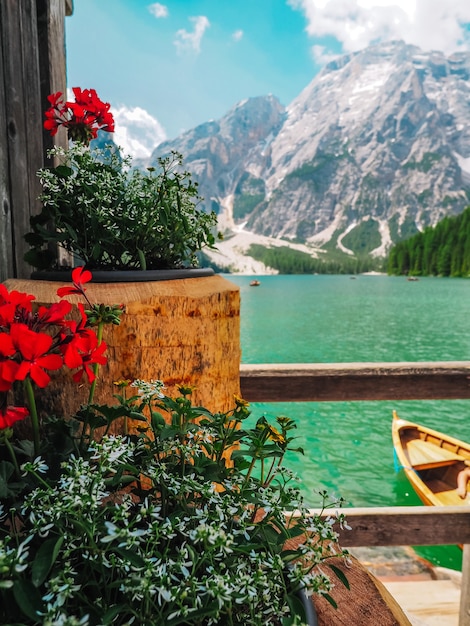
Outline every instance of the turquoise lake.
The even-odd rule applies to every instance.
[[[261,276],[259,287],[250,287],[251,276],[225,276],[240,287],[242,363],[264,363],[446,361],[470,360],[470,280],[425,277],[412,283],[405,278],[373,275],[345,276]],[[465,440],[470,441],[470,401],[393,401],[371,402],[252,404],[252,417],[286,415],[297,421],[297,443],[305,449],[305,455],[289,454],[285,463],[299,474],[307,503],[313,507],[319,504],[318,490],[326,489],[330,495],[342,496],[348,506],[396,506],[421,504],[402,472],[395,469],[391,437],[392,409],[404,418],[421,423]],[[453,548],[421,548],[420,553],[437,563],[449,567],[460,568],[461,551]]]

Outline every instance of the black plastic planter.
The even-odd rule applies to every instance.
[[[111,270],[107,271],[103,270],[92,270],[92,282],[101,283],[106,283],[117,282],[121,283],[128,282],[140,282],[161,281],[212,276],[216,272],[211,268],[185,268],[181,269],[173,269],[151,270],[142,271],[140,270]],[[31,279],[36,280],[41,280],[71,282],[71,270],[51,270],[47,271],[36,271],[31,274]]]

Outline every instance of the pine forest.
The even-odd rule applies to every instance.
[[[470,277],[470,207],[468,207],[459,216],[446,217],[433,227],[427,227],[424,231],[396,244],[390,251],[388,261],[388,273],[394,275],[433,276]]]

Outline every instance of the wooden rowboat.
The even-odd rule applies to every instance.
[[[462,499],[457,492],[457,476],[461,471],[470,466],[470,444],[461,441],[424,426],[401,419],[393,410],[392,436],[394,448],[399,464],[404,470],[406,475],[414,490],[425,505],[469,505],[469,499]]]

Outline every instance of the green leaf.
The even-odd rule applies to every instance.
[[[143,414],[142,416],[142,413],[135,411],[131,411],[129,414],[129,418],[133,419],[133,420],[146,422],[147,420]]]
[[[294,621],[287,621],[287,624],[292,624],[299,623],[295,621],[295,617],[300,617],[301,623],[305,623],[306,619],[305,609],[298,595],[292,594],[287,595],[287,602],[291,611],[291,620],[293,617]],[[284,626],[284,621],[282,625]]]
[[[45,609],[39,592],[30,581],[22,580],[16,580],[13,589],[13,594],[16,602],[21,611],[30,619],[34,621],[35,624],[40,623],[39,618],[39,613]]]
[[[32,565],[32,583],[36,588],[42,585],[56,560],[64,540],[63,536],[56,538],[52,537],[44,542],[39,549]]]
[[[65,165],[58,165],[54,170],[59,176],[64,177],[70,176],[73,174],[73,170],[69,167]]]
[[[330,604],[333,608],[337,609],[338,607],[337,603],[336,602],[329,594],[325,593],[326,594],[322,594],[322,598],[323,596]]]
[[[338,578],[349,591],[350,587],[350,586],[346,576],[342,570],[333,564],[327,563],[328,567],[333,571]]]
[[[162,414],[156,411],[152,411],[151,414],[151,419],[152,429],[157,430],[165,426],[165,420]]]
[[[0,499],[6,499],[9,494],[9,481],[14,472],[14,468],[13,464],[7,461],[0,461]]]
[[[115,618],[120,614],[125,613],[126,609],[128,609],[128,605],[123,604],[113,606],[104,613],[100,618],[100,622],[103,626],[107,626],[108,624],[112,624]]]
[[[147,565],[144,559],[136,553],[131,550],[126,549],[122,548],[117,548],[116,553],[135,567],[143,569]]]
[[[66,223],[64,226],[68,234],[74,243],[78,241],[78,235],[76,231],[71,225]],[[63,237],[64,241],[70,238],[67,237]]]

